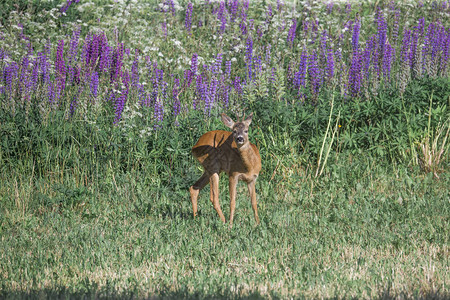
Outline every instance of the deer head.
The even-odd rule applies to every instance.
[[[253,115],[253,113],[251,113],[247,118],[243,117],[241,121],[234,122],[230,117],[225,114],[222,114],[222,120],[225,125],[226,126],[232,130],[232,135],[235,142],[238,148],[240,148],[249,143],[248,134],[248,130],[249,126],[251,123]]]

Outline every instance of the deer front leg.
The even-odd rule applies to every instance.
[[[257,224],[259,224],[259,219],[257,211],[257,206],[256,193],[256,189],[255,187],[256,183],[256,179],[255,179],[247,183],[250,195],[252,207],[254,212],[255,219]]]
[[[238,179],[237,178],[233,176],[229,176],[229,183],[230,203],[230,228],[233,224],[234,215],[236,203],[236,189],[238,181]]]
[[[225,223],[225,218],[220,207],[219,198],[219,173],[215,173],[210,176],[210,184],[211,192],[213,200],[213,205],[223,223]]]
[[[204,172],[202,176],[191,186],[189,190],[190,192],[191,201],[193,209],[193,214],[195,218],[197,215],[197,204],[199,191],[205,186],[209,183],[209,178],[206,172]]]

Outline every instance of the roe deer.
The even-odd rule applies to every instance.
[[[236,196],[236,187],[239,179],[247,183],[256,222],[259,223],[255,186],[256,180],[261,169],[261,160],[258,148],[249,142],[248,135],[248,129],[252,119],[253,113],[244,120],[235,122],[225,114],[221,114],[223,123],[232,130],[232,132],[221,130],[210,131],[202,135],[192,149],[193,156],[200,162],[204,169],[203,175],[190,188],[190,194],[193,210],[194,218],[197,214],[197,200],[199,191],[210,182],[210,199],[221,220],[225,223],[225,218],[220,207],[219,200],[219,175],[222,171],[228,174],[229,178],[230,208],[230,226],[232,226],[234,217]]]

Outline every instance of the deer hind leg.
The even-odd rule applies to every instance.
[[[200,190],[209,183],[209,177],[207,173],[205,172],[189,189],[190,193],[191,201],[193,209],[193,213],[194,217],[197,216],[197,211],[198,195]]]
[[[251,180],[253,181],[248,182],[248,189],[250,194],[252,207],[254,212],[255,219],[257,224],[259,224],[259,219],[257,211],[257,205],[256,194],[256,190],[255,186],[256,184],[256,180]]]
[[[221,220],[225,223],[225,218],[222,211],[220,207],[219,198],[219,174],[217,173],[213,173],[210,177],[210,183],[211,193],[213,200],[213,204],[214,208],[217,212]]]

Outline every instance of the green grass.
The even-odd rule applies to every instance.
[[[40,186],[29,187],[25,181],[10,191],[14,196],[17,208],[3,210],[1,222],[0,275],[2,279],[0,288],[2,297],[78,296],[85,295],[100,297],[116,296],[209,298],[222,296],[235,298],[257,296],[278,298],[295,297],[354,297],[361,298],[449,296],[449,214],[448,174],[437,182],[432,175],[415,176],[402,167],[378,166],[372,159],[357,159],[339,158],[334,164],[334,171],[318,180],[310,178],[310,172],[305,170],[270,181],[267,173],[258,184],[261,225],[255,226],[246,188],[239,185],[235,226],[231,229],[221,223],[208,199],[208,192],[201,193],[199,204],[200,216],[193,220],[187,190],[150,187],[138,174],[124,174],[116,176],[113,185],[104,177],[89,188],[74,188],[55,192],[56,204],[41,205],[37,210],[21,210],[22,194]],[[220,199],[225,212],[229,210],[227,189],[222,179]]]

